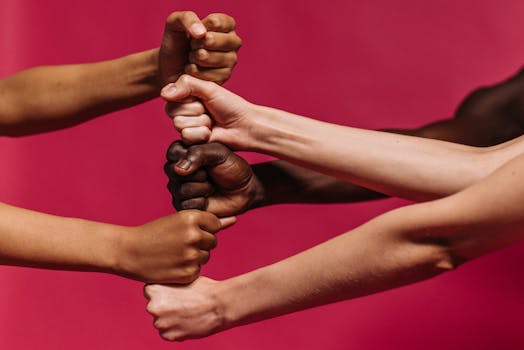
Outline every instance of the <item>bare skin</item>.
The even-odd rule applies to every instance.
[[[132,106],[158,96],[161,86],[176,79],[185,73],[222,83],[228,79],[237,61],[237,52],[242,42],[235,32],[235,21],[228,15],[212,14],[201,20],[192,11],[173,12],[167,19],[161,47],[109,61],[89,64],[41,67],[30,69],[0,80],[0,135],[9,136],[26,135],[69,127],[116,110]],[[212,214],[195,210],[164,217],[137,227],[118,226],[78,219],[58,217],[0,204],[0,264],[67,270],[92,271],[111,273],[145,282],[162,282],[189,283],[197,277],[201,266],[209,260],[209,252],[216,244],[215,233],[221,228],[230,224],[234,220],[219,220]]]
[[[149,301],[146,309],[155,317],[154,325],[165,340],[176,341],[203,337],[234,327],[325,304],[362,296],[427,279],[454,269],[465,262],[524,239],[524,215],[520,207],[524,193],[521,176],[524,171],[524,157],[520,153],[519,139],[500,146],[488,148],[488,152],[504,158],[503,162],[469,183],[462,182],[463,187],[447,197],[397,209],[380,216],[352,231],[275,264],[223,281],[216,281],[203,277],[188,286],[173,286],[151,285],[145,287],[145,294]],[[260,190],[260,182],[244,161],[222,145],[216,144],[185,146],[175,143],[169,149],[166,170],[171,179],[171,184],[182,196],[176,205],[201,205],[224,215],[231,215],[234,210],[242,211],[250,207],[249,198],[264,197],[264,189]],[[285,140],[299,158],[307,152],[317,152],[309,147],[318,145],[313,138],[296,136],[286,127],[287,119],[282,124],[285,137],[269,126],[260,133],[269,132],[269,137],[243,134],[255,129],[243,128],[245,102],[241,100],[231,100],[216,90],[208,90],[199,96],[205,104],[211,102],[212,107],[207,109],[213,116],[224,112],[220,105],[227,99],[230,109],[216,120],[212,130],[208,125],[186,124],[194,130],[185,134],[189,142],[200,138],[229,143],[233,148],[265,150],[272,154],[283,154],[296,161],[286,150],[280,151],[281,139],[291,136],[292,142]],[[468,148],[454,147],[441,143],[426,143],[422,140],[399,137],[393,140],[413,146],[420,145],[423,153],[441,148],[449,150],[452,157]],[[379,143],[392,138],[381,133],[373,135],[356,133],[362,143],[368,137]],[[337,172],[341,172],[340,165],[321,150],[319,158],[327,162]],[[253,108],[260,113],[286,119],[291,116],[270,110]],[[239,177],[236,185],[227,181],[226,168]],[[307,125],[288,124],[308,134],[309,128],[306,121],[298,119]],[[316,165],[315,160],[306,157],[306,166]],[[503,148],[510,149],[517,146],[514,153],[499,152]],[[202,186],[197,190],[195,184],[206,182],[211,186]],[[189,195],[193,191],[202,193],[197,198]],[[330,135],[337,139],[333,128],[328,128]],[[422,165],[415,157],[410,165]],[[388,181],[391,188],[395,187],[395,181]],[[417,154],[403,154],[409,159]],[[251,136],[255,139],[253,144],[248,144]],[[191,173],[187,178],[179,176]],[[186,184],[192,186],[182,190]]]
[[[370,294],[427,279],[457,268],[460,264],[524,239],[524,213],[521,208],[524,191],[522,176],[524,172],[524,156],[520,155],[481,181],[453,195],[441,199],[399,208],[382,215],[351,231],[282,261],[224,281],[215,281],[202,277],[187,286],[149,285],[144,288],[148,301],[147,310],[155,319],[154,324],[163,339],[175,341],[204,337],[230,328],[317,306]]]
[[[111,112],[135,105],[157,97],[162,86],[175,80],[185,72],[200,78],[222,83],[228,80],[237,61],[237,52],[241,45],[241,40],[236,33],[234,19],[224,14],[212,14],[201,20],[191,11],[173,12],[167,19],[161,47],[112,60],[88,64],[37,67],[17,73],[0,81],[0,135],[13,136],[26,135],[69,127]]]
[[[220,216],[235,215],[260,206],[283,203],[318,203],[351,202],[379,198],[383,195],[324,174],[284,161],[278,161],[256,164],[250,170],[245,162],[223,146],[194,145],[186,148],[181,144],[171,145],[167,155],[166,172],[170,179],[169,188],[174,199],[173,204],[178,210],[194,208],[210,211]],[[384,130],[390,132],[456,142],[476,146],[489,146],[500,143],[521,135],[523,131],[524,101],[524,73],[520,73],[497,85],[476,90],[465,99],[456,112],[454,118],[438,122],[413,130]],[[234,197],[227,195],[231,191],[221,185],[221,177],[238,179]],[[188,169],[182,169],[174,164],[188,157],[195,163]],[[213,170],[212,174],[207,171],[210,181],[206,180],[204,173],[196,177],[188,175],[200,168]],[[237,174],[233,176],[219,169],[237,169]],[[225,165],[217,168],[216,164],[217,160],[223,161]],[[170,110],[179,105],[175,104]]]
[[[167,216],[140,226],[134,227],[119,226],[73,218],[64,218],[0,204],[0,215],[8,220],[0,220],[0,264],[4,265],[36,267],[50,269],[61,269],[110,273],[145,282],[170,283],[189,283],[198,277],[201,266],[209,261],[209,251],[215,247],[217,241],[214,234],[222,227],[220,220],[210,213],[195,210],[191,210]]]

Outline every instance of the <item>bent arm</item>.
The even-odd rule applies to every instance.
[[[524,215],[521,204],[524,197],[524,155],[510,162],[482,181],[452,196],[435,201],[400,208],[380,216],[356,229],[299,254],[277,263],[231,279],[220,282],[213,286],[220,310],[224,313],[226,323],[215,331],[329,303],[358,297],[427,279],[454,268],[461,263],[524,239]]]
[[[138,104],[157,96],[159,92],[158,73],[158,48],[112,60],[88,64],[37,67],[17,73],[0,81],[0,135],[18,136],[70,127],[101,115]]]

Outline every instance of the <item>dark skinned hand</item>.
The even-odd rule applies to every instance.
[[[177,210],[192,209],[206,210],[220,217],[228,217],[242,213],[254,207],[263,196],[263,187],[248,163],[225,146],[218,143],[213,143],[185,146],[178,140],[170,145],[167,154],[167,162],[165,166],[165,171],[169,178],[168,188],[173,197],[173,205]]]

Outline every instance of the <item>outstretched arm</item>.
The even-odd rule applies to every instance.
[[[473,146],[483,147],[496,145],[520,136],[524,133],[524,71],[520,71],[506,80],[496,84],[478,89],[469,94],[461,103],[452,118],[440,120],[415,129],[384,129],[381,131],[441,140]],[[265,190],[265,197],[262,202],[266,204],[293,203],[319,203],[352,202],[385,197],[382,194],[288,162],[278,161],[261,163],[253,166],[253,172],[261,181]]]
[[[524,140],[511,141],[501,145],[483,149],[447,142],[384,132],[365,130],[326,123],[271,108],[253,105],[240,97],[212,83],[206,82],[187,76],[183,76],[176,82],[163,90],[164,98],[180,101],[190,95],[201,99],[214,121],[213,127],[201,107],[195,103],[179,106],[171,110],[175,125],[181,131],[183,139],[187,142],[207,140],[220,142],[238,150],[251,150],[269,154],[305,167],[387,194],[415,200],[426,200],[451,194],[479,180],[522,151],[524,147]],[[197,166],[188,161],[176,172],[181,175],[195,171]]]
[[[0,265],[22,266],[51,269],[85,271],[110,273],[146,282],[169,283],[189,283],[197,277],[201,266],[209,260],[209,251],[217,245],[214,234],[222,227],[220,222],[213,214],[192,210],[167,216],[137,227],[126,227],[73,218],[60,217],[18,208],[0,203]]]
[[[151,285],[146,287],[145,292],[149,300],[148,311],[155,316],[155,325],[163,338],[170,340],[181,340],[206,336],[230,328],[321,305],[362,296],[423,280],[454,269],[462,263],[524,239],[524,214],[520,205],[524,197],[524,156],[520,156],[509,162],[480,182],[454,195],[434,201],[403,207],[384,214],[353,230],[306,251],[275,264],[220,282],[202,278],[187,287]]]
[[[235,22],[231,17],[221,14],[212,14],[201,21],[194,13],[187,11],[172,13],[167,20],[161,47],[113,60],[89,64],[39,67],[17,73],[0,81],[0,135],[16,136],[48,131],[69,127],[107,113],[135,105],[158,96],[162,86],[177,79],[184,71],[197,77],[222,83],[228,79],[237,60],[236,52],[242,43],[235,32]]]

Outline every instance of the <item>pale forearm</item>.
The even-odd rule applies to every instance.
[[[349,233],[342,235],[302,253],[272,265],[219,283],[216,289],[216,294],[225,316],[227,328],[249,323],[317,306],[362,296],[404,285],[432,277],[453,267],[447,254],[445,247],[437,244],[418,244],[412,241],[400,238],[394,227],[387,231],[383,230],[384,225],[389,226],[386,222],[391,219],[385,215]]]
[[[6,265],[83,271],[116,272],[118,244],[118,237],[121,232],[118,226],[87,221],[79,219],[59,217],[14,207],[0,203],[0,264]]]
[[[520,176],[524,171],[524,155],[510,161],[485,179],[454,195],[434,201],[403,207],[384,214],[352,231],[302,253],[267,267],[218,283],[216,297],[225,315],[227,328],[316,306],[370,294],[423,280],[455,268],[462,263],[523,240],[524,217],[520,204],[524,195],[524,188]]]
[[[158,48],[112,60],[88,64],[38,67],[21,72],[0,81],[0,134],[15,136],[47,131],[69,127],[104,114],[141,103],[157,96],[159,92],[158,75]]]
[[[289,161],[383,193],[414,200],[424,200],[441,197],[458,191],[486,176],[502,164],[520,152],[524,146],[524,142],[515,142],[512,148],[481,149],[452,143],[384,132],[365,130],[330,124],[265,107],[257,107],[253,115],[256,125],[251,150],[270,154]]]

